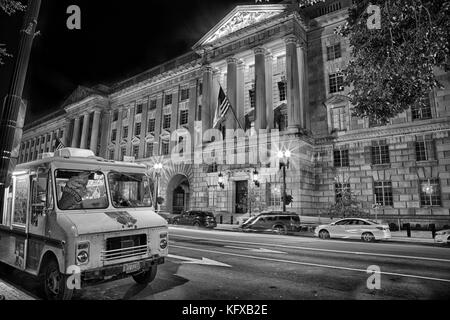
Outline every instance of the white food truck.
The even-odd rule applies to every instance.
[[[137,283],[147,284],[155,278],[158,265],[163,263],[168,253],[168,229],[166,220],[154,212],[149,178],[146,174],[146,166],[140,164],[111,161],[96,157],[90,150],[64,148],[40,160],[20,165],[15,170],[10,188],[6,191],[3,217],[0,222],[0,262],[7,264],[40,278],[46,299],[71,299],[73,292],[72,279],[78,279],[82,286],[132,276]]]

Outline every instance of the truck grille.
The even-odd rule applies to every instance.
[[[147,234],[141,234],[139,235],[135,235],[110,238],[106,240],[106,250],[102,252],[102,261],[109,261],[128,258],[147,254],[148,250],[147,239]]]

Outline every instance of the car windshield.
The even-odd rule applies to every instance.
[[[104,209],[108,207],[108,201],[105,183],[105,175],[101,172],[100,172],[67,170],[57,170],[55,174],[57,201],[59,209],[64,210],[91,209]]]
[[[114,171],[109,173],[108,178],[113,206],[117,208],[130,208],[143,207],[151,207],[152,203],[150,185],[147,177],[145,174],[133,173],[123,173]]]

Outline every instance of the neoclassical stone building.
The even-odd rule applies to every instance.
[[[290,150],[292,154],[286,178],[287,193],[293,196],[293,202],[287,209],[303,215],[319,215],[334,201],[342,188],[350,189],[370,215],[391,222],[398,222],[450,224],[450,79],[448,74],[438,73],[446,89],[431,93],[429,107],[409,110],[384,126],[351,116],[351,109],[340,71],[348,63],[350,51],[347,40],[334,34],[334,29],[344,22],[351,0],[330,1],[301,10],[288,2],[277,4],[243,5],[235,8],[193,47],[191,52],[110,87],[78,88],[56,112],[26,127],[20,157],[21,162],[34,161],[40,154],[54,150],[57,136],[67,146],[91,149],[99,156],[114,160],[127,160],[131,157],[149,165],[149,173],[153,174],[153,163],[164,162],[159,195],[165,198],[164,209],[173,212],[191,208],[225,211],[237,214],[281,207],[282,175],[276,156],[279,150]],[[220,86],[224,90],[233,109],[218,124],[218,129],[243,129],[240,135],[225,134],[226,147],[223,152],[211,152],[211,146],[223,144],[220,139],[204,145],[202,150],[189,139],[174,136],[174,132],[184,132],[193,137],[213,127]],[[252,144],[252,136],[264,129],[279,133],[278,138],[263,143],[267,157],[253,157],[258,151]],[[170,155],[174,150],[192,160],[179,163],[172,162]],[[248,164],[229,164],[240,157]],[[203,158],[203,163],[192,161],[199,153]],[[257,160],[249,163],[251,157]]]

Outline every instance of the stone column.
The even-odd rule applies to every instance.
[[[189,106],[189,114],[188,118],[189,130],[191,138],[191,149],[189,150],[185,150],[185,152],[189,152],[190,153],[194,152],[194,146],[195,128],[194,123],[195,125],[196,117],[196,111],[198,107],[198,81],[193,81],[190,83]]]
[[[98,136],[99,136],[100,122],[101,111],[99,110],[95,110],[94,112],[92,128],[90,143],[90,150],[92,150],[97,156]]]
[[[64,125],[64,129],[63,133],[62,142],[64,145],[64,146],[69,147],[71,142],[70,140],[69,142],[70,132],[71,123],[69,120],[65,120]]]
[[[81,140],[80,145],[80,149],[87,149],[87,143],[89,127],[89,122],[90,114],[86,112],[86,113],[83,114],[83,122]]]
[[[119,161],[120,159],[121,161],[121,141],[123,140],[122,136],[123,124],[123,112],[124,108],[122,107],[123,108],[118,108],[118,120],[116,123],[116,133],[115,152],[115,160]]]
[[[296,37],[292,35],[293,36],[289,36],[285,39],[286,47],[287,91],[288,117],[288,130],[291,132],[298,132],[301,126],[300,119],[300,101],[299,78],[299,73],[297,51],[297,45],[298,41]]]
[[[155,139],[154,141],[156,145],[154,145],[154,151],[153,155],[158,157],[161,153],[161,145],[162,141],[160,137],[162,131],[163,123],[162,125],[163,117],[163,109],[164,101],[163,103],[164,98],[164,94],[161,92],[157,94],[157,107],[155,111],[155,130],[154,135]]]
[[[148,122],[149,104],[150,104],[149,99],[147,99],[143,106],[143,111],[141,115],[141,133],[139,139],[140,139],[140,143],[139,158],[142,159],[146,158],[146,139]]]
[[[255,113],[256,117],[255,122],[255,128],[257,132],[262,129],[267,129],[267,120],[266,115],[267,111],[266,94],[266,76],[265,59],[266,49],[259,47],[254,50],[255,56],[255,78],[256,100],[256,104]]]
[[[232,113],[236,111],[237,99],[237,65],[238,61],[235,57],[231,57],[227,59],[227,96],[231,105],[232,110],[228,110],[226,117],[226,129],[236,129],[237,125],[235,115]]]
[[[271,53],[267,53],[266,56],[266,100],[267,106],[266,110],[267,124],[267,129],[271,130],[272,129],[274,128],[274,122],[273,99],[273,57]]]
[[[74,120],[74,126],[72,138],[71,147],[73,148],[77,148],[79,147],[79,143],[80,125],[80,118],[78,117],[77,116]]]
[[[301,42],[297,49],[298,58],[299,74],[299,79],[300,101],[300,123],[302,128],[310,129],[310,120],[309,105],[308,82],[307,57],[307,43]]]
[[[212,102],[213,82],[213,70],[211,66],[207,65],[203,69],[203,76],[202,111],[201,120],[202,118],[202,128],[203,134],[212,127],[212,118],[214,114],[213,106]]]
[[[105,159],[109,159],[109,147],[111,140],[111,134],[112,130],[111,126],[112,112],[111,110],[106,110],[101,117],[101,121],[102,125],[101,124],[100,145],[100,152],[99,156],[105,158]],[[115,154],[115,149],[114,152]]]
[[[133,156],[133,147],[132,142],[135,132],[135,115],[136,105],[134,104],[129,108],[128,127],[127,149],[127,156]]]
[[[178,128],[179,124],[179,106],[180,88],[178,85],[174,91],[172,91],[172,96],[171,117],[171,121],[170,132],[171,134],[175,132]],[[169,143],[169,155],[171,155],[174,148],[178,142],[176,141],[172,141],[170,138]]]
[[[238,62],[237,71],[237,105],[235,109],[236,110],[236,114],[242,128],[243,130],[245,127],[245,72],[245,65],[242,60]]]
[[[53,152],[54,150],[54,145],[55,135],[55,131],[53,131],[52,130],[50,139],[49,144],[50,142],[49,148],[49,152]],[[59,129],[58,130],[59,132]]]

